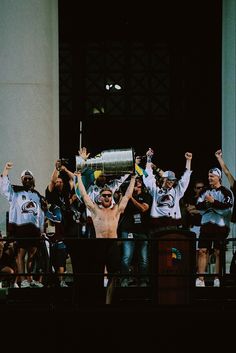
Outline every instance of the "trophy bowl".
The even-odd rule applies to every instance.
[[[107,175],[120,175],[132,173],[135,171],[135,164],[134,151],[132,147],[127,149],[114,149],[102,151],[100,154],[93,158],[89,158],[85,160],[79,156],[76,156],[76,171],[82,171],[86,168],[89,168],[95,171],[97,170],[101,171],[102,174]]]

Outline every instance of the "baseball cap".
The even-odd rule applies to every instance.
[[[221,179],[222,178],[222,174],[219,168],[215,167],[213,168],[211,168],[208,173],[210,173],[217,176]]]
[[[22,178],[26,176],[32,176],[30,177],[34,178],[33,173],[29,170],[27,169],[23,171],[22,170],[21,177]]]
[[[162,176],[164,178],[166,178],[170,180],[174,180],[173,181],[177,179],[174,172],[169,170],[167,171],[165,171]]]

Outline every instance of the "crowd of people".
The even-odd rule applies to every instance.
[[[71,261],[74,281],[80,289],[89,286],[92,293],[97,288],[104,287],[104,278],[108,279],[106,295],[106,303],[110,303],[115,286],[127,287],[131,285],[145,287],[150,285],[150,239],[158,236],[159,232],[174,230],[191,230],[196,236],[196,286],[202,287],[206,286],[205,277],[210,254],[215,254],[215,275],[213,285],[218,288],[221,284],[221,255],[224,250],[225,241],[229,235],[231,222],[235,222],[236,208],[234,201],[236,182],[224,161],[221,149],[215,152],[217,165],[209,169],[206,182],[201,179],[192,179],[191,161],[193,153],[185,152],[185,166],[182,176],[178,179],[172,170],[164,171],[153,162],[154,152],[150,147],[143,156],[136,154],[132,171],[124,175],[105,175],[100,171],[95,171],[87,167],[83,167],[75,172],[69,170],[65,161],[57,160],[43,196],[35,188],[35,176],[30,170],[24,170],[21,174],[21,185],[12,185],[8,174],[13,167],[13,162],[6,162],[0,178],[0,194],[9,201],[9,212],[7,226],[7,237],[0,240],[0,259],[1,283],[14,288],[23,288],[51,286],[68,287],[65,279],[68,257]],[[86,162],[90,155],[84,146],[78,152],[81,158]],[[222,185],[222,171],[229,181],[229,188]]]

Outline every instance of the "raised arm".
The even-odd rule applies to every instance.
[[[87,152],[87,148],[85,147],[83,147],[79,149],[78,152],[79,156],[85,160],[85,161],[89,158],[90,154],[91,153]]]
[[[81,172],[77,171],[79,172],[75,172],[74,174],[77,178],[77,185],[81,196],[87,208],[91,210],[92,211],[94,211],[96,207],[95,203],[93,202],[87,193],[87,192],[83,183],[81,175]]]
[[[229,182],[231,188],[232,188],[235,181],[235,180],[229,169],[225,163],[222,156],[222,150],[220,149],[215,152],[215,155],[220,165],[222,170],[226,176]]]
[[[80,155],[76,157],[76,163],[79,165],[76,165],[76,169],[81,170],[79,171],[84,171],[82,170],[87,169],[86,162],[90,154],[90,153],[87,152],[87,148],[85,147],[83,147],[78,150],[78,155]]]
[[[13,189],[10,182],[8,177],[9,171],[9,170],[13,168],[13,163],[9,161],[5,164],[0,179],[0,194],[4,196],[8,201],[11,201],[13,196]]]
[[[66,166],[62,165],[60,168],[60,171],[62,171],[68,175],[69,179],[70,189],[72,190],[74,186],[74,173],[69,170]]]
[[[70,190],[71,189],[73,189],[74,185],[74,173],[71,172],[66,166],[62,165],[60,159],[55,162],[55,166],[50,179],[50,182],[48,186],[49,191],[51,192],[54,190],[57,178],[59,177],[60,172],[62,172],[62,171],[68,175],[69,177]]]
[[[5,164],[2,174],[2,176],[8,176],[9,172],[9,170],[13,168],[13,163],[9,161]]]
[[[153,149],[151,148],[150,147],[146,153],[147,160],[146,167],[148,169],[152,168],[152,160],[154,153]]]
[[[135,183],[136,175],[132,175],[131,178],[130,183],[124,195],[121,199],[121,200],[118,205],[119,212],[122,213],[124,212],[125,207],[126,207],[129,200],[132,196],[134,188]]]
[[[55,166],[51,176],[49,186],[48,184],[48,189],[51,193],[54,189],[55,185],[57,179],[59,175],[60,169],[60,160],[58,160],[55,162]]]
[[[188,152],[185,153],[186,163],[186,168],[187,170],[191,170],[191,165],[192,157],[192,153]]]

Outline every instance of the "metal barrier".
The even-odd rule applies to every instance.
[[[149,245],[150,262],[148,275],[150,279],[150,285],[146,288],[139,288],[134,285],[127,288],[121,288],[120,283],[121,273],[110,273],[109,275],[115,279],[115,303],[124,302],[125,293],[132,292],[135,299],[139,290],[139,301],[143,298],[145,302],[154,305],[189,305],[194,301],[195,297],[195,280],[197,276],[196,265],[196,244],[198,240],[192,231],[182,230],[158,232],[152,239],[148,239]],[[67,265],[70,270],[65,273],[60,275],[65,277],[69,287],[69,289],[73,289],[73,302],[82,302],[91,303],[93,300],[98,303],[102,303],[107,289],[104,279],[107,275],[106,271],[100,272],[87,271],[86,268],[89,262],[94,260],[89,254],[94,253],[91,249],[96,249],[101,239],[85,239],[81,238],[77,239],[68,237],[63,240],[69,244],[73,251],[67,261]],[[221,270],[219,274],[221,281],[221,287],[234,286],[236,281],[234,276],[229,273],[229,263],[233,255],[233,245],[232,248],[232,256],[226,255],[228,245],[235,242],[235,238],[227,238],[222,244],[222,249],[220,253],[220,266]],[[56,279],[58,275],[52,267],[49,252],[47,260],[45,259],[45,268],[41,268],[35,264],[34,270],[31,274],[36,278],[41,276],[44,287],[39,289],[44,291],[49,288],[57,288],[60,290],[67,290],[67,288],[58,288]],[[123,241],[133,241],[138,242],[143,240],[135,239],[119,239],[102,239],[103,241],[116,241],[120,247]],[[214,268],[209,264],[208,269],[208,273],[204,273],[205,278],[210,281],[213,275]],[[0,274],[6,277],[28,275],[25,271],[24,273],[6,274]],[[41,239],[42,245],[45,247],[47,243],[51,243],[49,239]],[[5,238],[0,241],[13,241],[18,239],[11,239]],[[141,276],[138,272],[129,274],[131,276]],[[129,294],[129,304],[133,295]],[[21,291],[25,289],[16,289],[16,291]],[[201,287],[199,291],[205,291]]]

